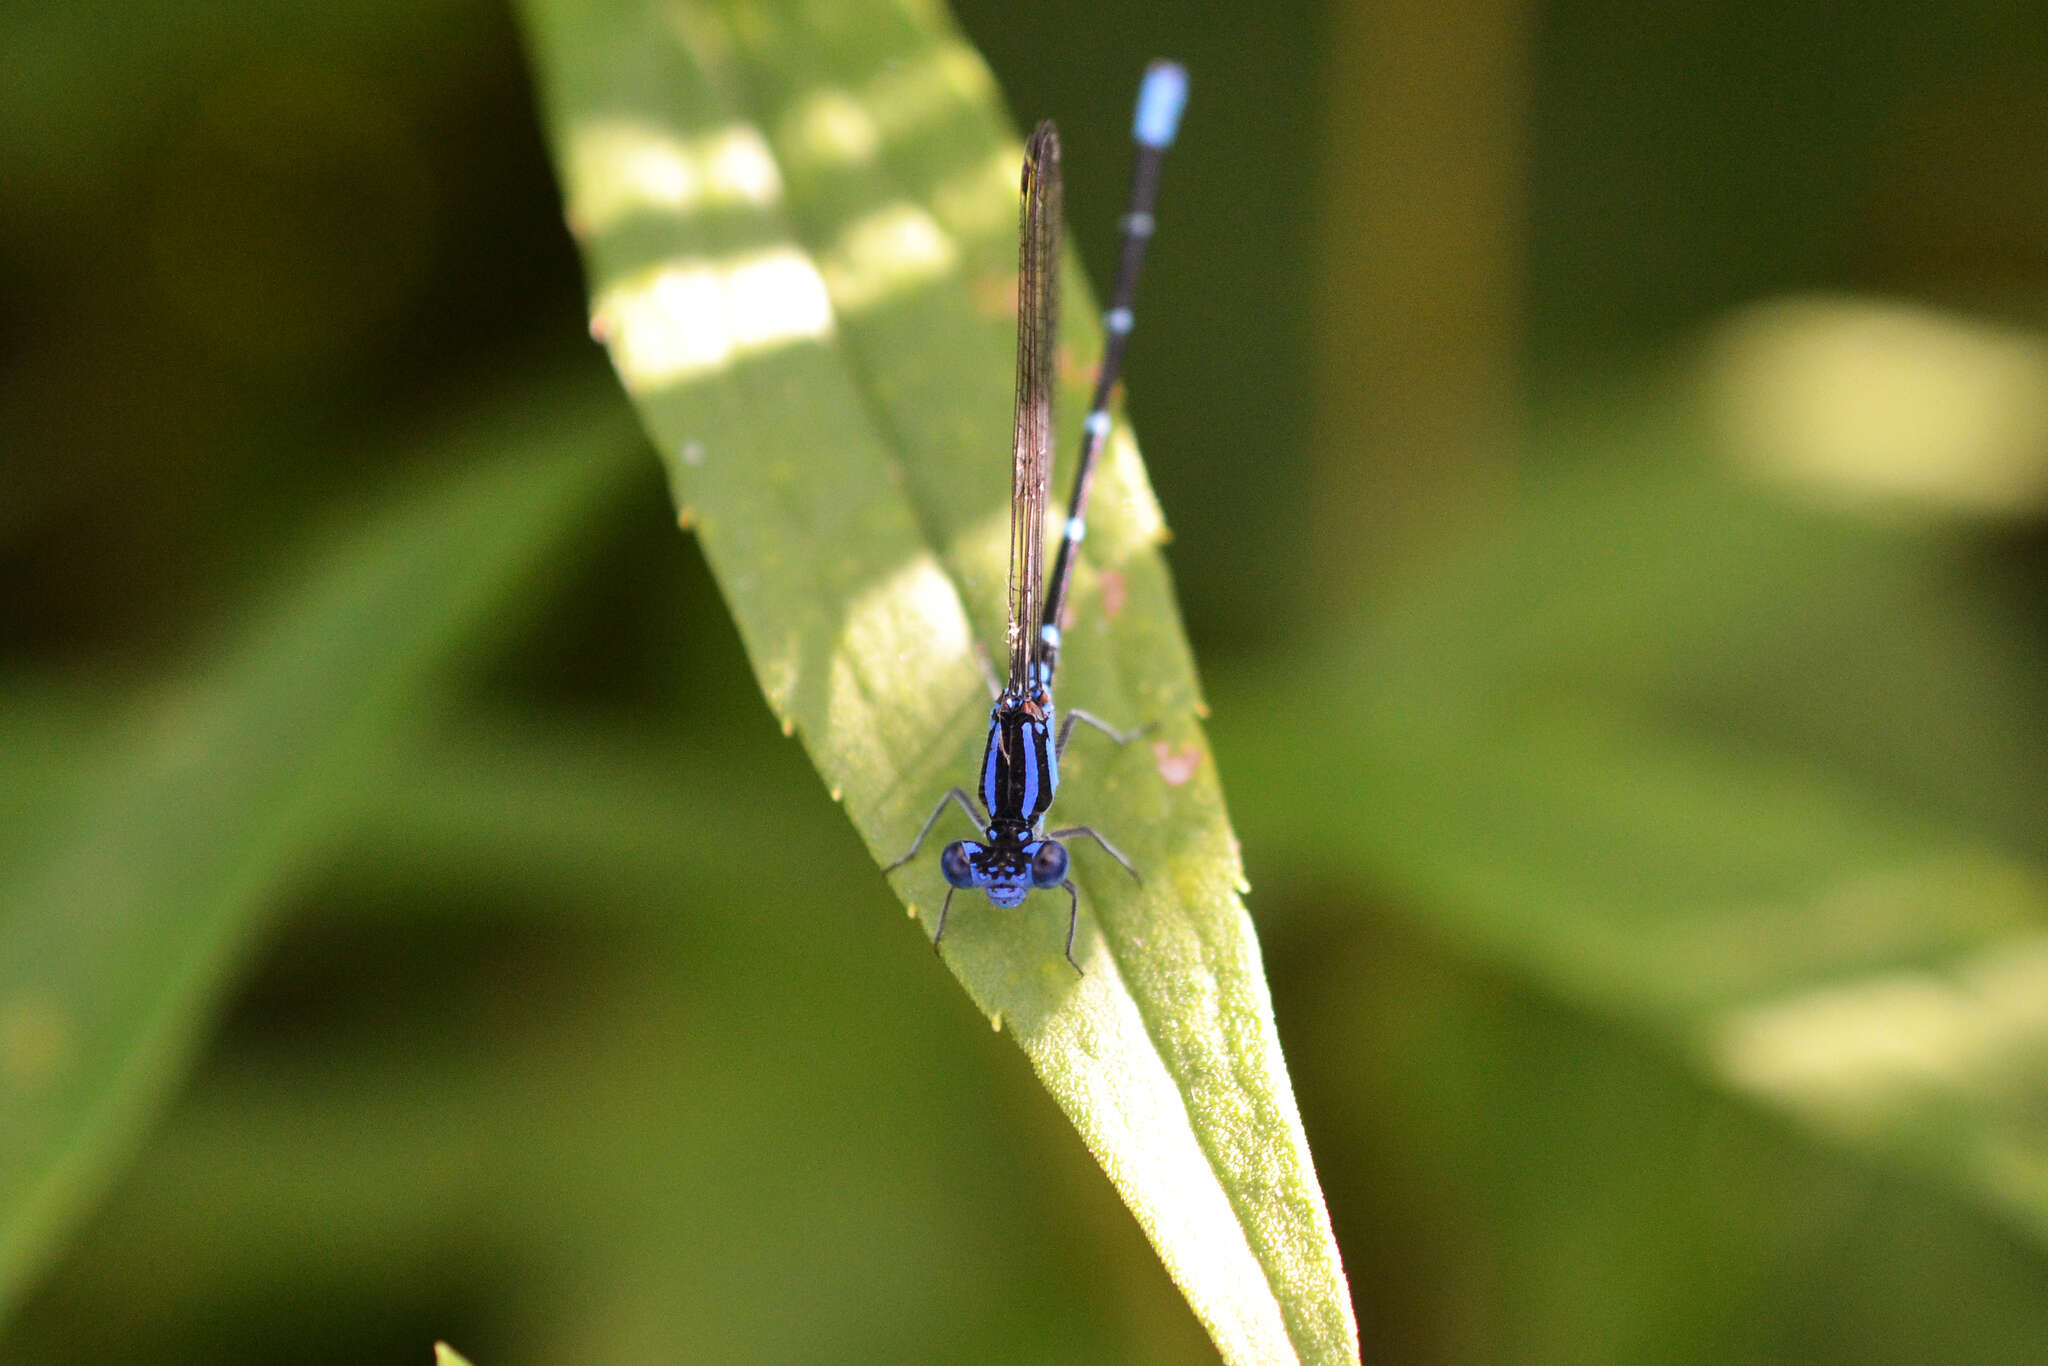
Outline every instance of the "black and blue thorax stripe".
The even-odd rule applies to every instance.
[[[989,837],[997,839],[999,832],[1016,833],[1032,831],[1053,800],[1058,784],[1058,760],[1054,734],[1054,709],[1050,690],[1041,686],[1027,695],[1004,691],[991,708],[989,736],[982,771],[980,794],[990,822]]]

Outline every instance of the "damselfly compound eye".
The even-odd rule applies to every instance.
[[[947,883],[954,888],[966,888],[973,885],[973,873],[966,844],[960,840],[945,846],[940,858],[940,869]]]
[[[1066,878],[1069,864],[1068,850],[1057,841],[1047,840],[1042,842],[1031,863],[1031,874],[1033,885],[1042,889],[1056,887]]]

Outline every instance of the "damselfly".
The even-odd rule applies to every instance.
[[[1043,567],[1044,525],[1051,457],[1061,179],[1059,135],[1051,120],[1040,123],[1027,143],[1021,187],[1011,538],[1008,590],[1009,673],[992,706],[979,791],[985,822],[977,815],[965,791],[955,786],[940,800],[907,852],[884,871],[893,871],[914,858],[949,802],[957,804],[981,830],[981,839],[952,841],[940,854],[940,868],[949,888],[938,918],[934,946],[942,939],[953,892],[979,887],[996,907],[1019,906],[1032,889],[1064,889],[1071,900],[1065,955],[1072,965],[1079,893],[1069,876],[1068,839],[1090,838],[1136,878],[1136,869],[1107,839],[1087,825],[1040,831],[1058,786],[1058,763],[1076,723],[1089,724],[1122,745],[1134,737],[1077,708],[1055,729],[1052,681],[1061,643],[1060,621],[1080,542],[1096,464],[1112,428],[1108,407],[1132,329],[1136,284],[1154,225],[1152,210],[1159,169],[1174,136],[1187,93],[1187,76],[1179,65],[1162,61],[1149,65],[1140,88],[1133,127],[1134,163],[1110,308],[1103,315],[1104,349],[1087,418],[1065,524],[1049,578]]]

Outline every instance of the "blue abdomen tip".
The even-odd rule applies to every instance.
[[[1186,70],[1177,63],[1161,60],[1150,64],[1145,72],[1138,98],[1132,136],[1140,143],[1154,148],[1170,146],[1175,139],[1178,123],[1187,99],[1188,81]]]

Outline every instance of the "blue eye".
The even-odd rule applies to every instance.
[[[967,888],[974,885],[973,875],[968,847],[965,841],[955,841],[945,847],[940,856],[939,864],[942,875],[951,887],[958,888]]]
[[[1041,889],[1059,886],[1066,877],[1069,864],[1068,852],[1062,844],[1053,840],[1044,840],[1040,845],[1031,862],[1031,877],[1034,886]]]

